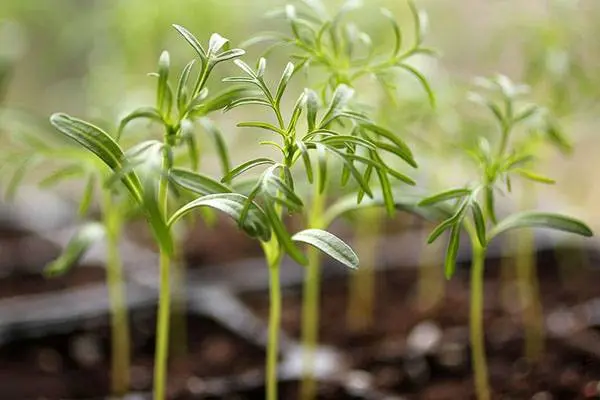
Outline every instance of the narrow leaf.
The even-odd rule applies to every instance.
[[[268,158],[255,158],[257,159],[250,160],[240,165],[227,173],[221,180],[221,182],[226,183],[230,182],[234,178],[248,170],[255,167],[262,165],[272,165],[276,162]]]
[[[177,105],[179,113],[183,115],[183,113],[187,107],[188,100],[186,90],[191,70],[196,60],[191,60],[184,68],[179,78],[177,87],[176,96]]]
[[[165,123],[160,113],[156,108],[152,107],[142,107],[133,111],[123,118],[120,122],[116,138],[114,139],[118,142],[120,139],[123,131],[128,124],[133,121],[137,119],[147,119],[155,121],[161,123]]]
[[[516,169],[515,172],[524,178],[533,181],[546,184],[554,184],[557,182],[556,181],[552,179],[538,174],[528,170],[520,169]]]
[[[308,181],[312,184],[313,182],[313,172],[312,165],[307,147],[306,146],[301,140],[297,140],[299,141],[296,141],[296,145],[302,157]]]
[[[241,194],[233,193],[222,193],[203,196],[188,203],[173,213],[168,222],[168,227],[172,226],[183,217],[196,209],[204,207],[209,207],[223,212],[239,223],[243,207],[244,208],[247,198]],[[268,220],[264,212],[253,202],[251,202],[246,216],[241,227],[249,236],[258,238],[263,241],[269,241],[271,232]]]
[[[61,275],[65,273],[80,260],[91,245],[103,238],[105,232],[104,227],[100,224],[95,222],[87,224],[80,228],[70,240],[62,253],[58,258],[45,267],[44,274],[49,277]]]
[[[174,24],[173,26],[184,38],[191,46],[196,52],[202,61],[206,62],[207,57],[206,52],[201,44],[193,34],[183,27],[179,25]]]
[[[83,218],[87,213],[92,203],[95,188],[96,180],[96,175],[91,174],[86,181],[86,184],[84,188],[84,191],[81,198],[78,209],[78,215]]]
[[[577,219],[564,215],[551,213],[530,211],[526,211],[511,215],[498,223],[490,232],[490,239],[509,230],[521,228],[547,228],[575,234],[587,237],[593,236],[592,230],[583,222]]]
[[[460,244],[460,237],[461,227],[459,223],[453,226],[451,231],[445,258],[445,275],[446,279],[450,279],[453,276],[456,269],[456,261]]]
[[[279,104],[287,86],[290,79],[294,71],[294,63],[289,62],[286,66],[278,84],[275,97],[275,103]]]
[[[172,168],[169,173],[169,175],[173,183],[183,188],[198,194],[203,195],[222,193],[228,193],[232,191],[229,188],[221,183],[205,175],[193,171],[177,168]]]
[[[435,95],[426,77],[414,67],[405,63],[398,63],[397,66],[403,69],[413,75],[421,85],[428,96],[429,104],[430,102],[431,107],[436,108],[436,100]]]
[[[168,80],[170,64],[170,59],[168,51],[163,51],[160,56],[158,66],[158,79],[157,88],[156,107],[161,113],[161,115],[167,115],[169,111],[171,106],[169,102],[167,91]]]
[[[420,201],[419,204],[421,206],[426,206],[446,201],[464,197],[470,194],[471,190],[464,188],[458,188],[456,189],[451,189],[437,194],[426,198]]]
[[[218,52],[227,44],[228,44],[229,40],[223,37],[219,34],[217,33],[213,33],[209,39],[209,45],[207,55],[209,57],[213,56]]]
[[[346,243],[336,236],[326,231],[318,229],[307,229],[297,233],[292,236],[292,240],[308,244],[318,249],[351,269],[357,269],[359,266],[359,259],[355,252]]]
[[[346,85],[342,84],[337,86],[335,90],[331,101],[325,114],[321,120],[320,127],[325,128],[335,119],[339,116],[342,111],[354,94],[354,90]]]
[[[276,133],[282,136],[282,137],[286,137],[287,135],[285,131],[271,124],[265,122],[255,121],[252,121],[248,122],[242,122],[237,124],[238,127],[247,127],[264,129],[265,130]]]
[[[310,89],[305,89],[306,97],[307,119],[308,130],[311,132],[315,129],[316,125],[316,120],[319,107],[319,100],[318,95],[314,91]]]
[[[231,169],[231,165],[228,150],[223,135],[216,125],[210,119],[205,117],[198,120],[204,129],[209,135],[213,141],[221,165],[222,173],[224,174],[228,173]]]
[[[485,248],[487,244],[486,231],[486,226],[485,221],[482,210],[479,204],[474,200],[471,205],[471,209],[474,223],[478,239],[481,246]]]

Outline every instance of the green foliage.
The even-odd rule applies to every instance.
[[[348,15],[359,10],[362,6],[362,2],[349,0],[333,14],[329,12],[324,2],[320,0],[303,1],[297,6],[290,4],[271,15],[286,19],[289,29],[288,35],[277,32],[263,32],[246,41],[241,47],[265,43],[270,43],[264,52],[265,56],[277,48],[290,48],[296,65],[295,71],[302,69],[316,69],[324,72],[325,78],[315,86],[323,92],[332,91],[342,84],[351,85],[362,77],[369,76],[377,80],[385,92],[395,101],[397,88],[394,81],[399,72],[409,73],[420,83],[427,94],[431,104],[435,105],[435,97],[433,91],[424,75],[409,62],[416,55],[434,55],[434,51],[423,44],[427,28],[427,17],[425,13],[417,9],[413,2],[409,2],[409,10],[413,18],[414,24],[413,43],[405,45],[403,31],[390,11],[382,8],[382,16],[389,23],[394,39],[392,48],[384,52],[378,51],[370,35],[360,30],[356,24],[348,19]]]
[[[478,148],[465,150],[474,161],[480,177],[478,181],[470,183],[467,188],[451,189],[423,199],[419,204],[426,207],[443,202],[454,202],[454,212],[435,227],[428,239],[429,244],[434,241],[447,231],[451,232],[446,254],[445,268],[447,277],[451,277],[455,269],[456,257],[460,243],[460,232],[463,226],[474,237],[484,249],[495,236],[509,229],[528,227],[541,227],[569,232],[585,236],[591,236],[591,230],[582,222],[566,216],[555,214],[528,212],[511,215],[500,221],[497,220],[495,195],[503,190],[509,192],[513,189],[511,183],[516,177],[544,184],[554,184],[553,180],[530,170],[536,162],[535,145],[540,139],[564,151],[570,151],[570,146],[547,111],[540,106],[525,102],[524,98],[528,91],[527,86],[514,84],[507,77],[499,75],[491,79],[477,79],[476,84],[481,91],[470,94],[470,99],[486,108],[490,113],[497,128],[497,137],[493,147],[484,137],[480,138]]]

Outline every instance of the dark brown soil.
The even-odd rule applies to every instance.
[[[64,275],[50,278],[46,277],[40,273],[13,272],[7,277],[0,279],[0,299],[5,298],[38,294],[60,291],[66,289],[104,282],[105,274],[104,268],[100,267],[79,267],[75,266],[74,268]]]
[[[414,287],[417,277],[416,272],[403,269],[380,272],[377,276],[375,318],[367,332],[352,332],[345,322],[347,306],[347,278],[331,279],[325,283],[321,298],[320,342],[340,348],[346,356],[351,369],[368,371],[375,388],[412,399],[442,400],[447,399],[471,399],[473,395],[469,356],[468,323],[469,292],[467,271],[461,270],[446,286],[446,294],[436,307],[427,311],[419,310],[416,305]],[[485,290],[486,302],[485,320],[491,385],[496,399],[529,399],[536,395],[535,399],[565,399],[588,398],[584,394],[593,392],[600,375],[600,358],[574,349],[561,339],[547,339],[545,345],[545,350],[538,362],[530,363],[524,358],[522,335],[523,329],[520,312],[511,307],[511,292],[502,294],[500,289],[511,285],[501,284],[498,274],[498,262],[490,261],[488,265]],[[575,305],[584,300],[600,295],[600,285],[589,284],[600,281],[600,271],[578,268],[573,269],[567,282],[555,267],[554,252],[545,252],[539,258],[542,299],[545,311]],[[460,350],[460,354],[450,353],[440,345],[426,354],[416,355],[406,342],[411,330],[423,322],[434,325],[442,335],[441,343],[450,343]],[[301,288],[293,288],[285,293],[283,324],[285,331],[295,338],[300,336]],[[268,312],[268,298],[263,293],[244,295],[245,302],[265,319]],[[455,358],[451,365],[444,361],[444,354]],[[595,348],[600,350],[600,339],[596,339]]]
[[[0,347],[0,398],[25,400],[42,399],[54,400],[65,399],[101,399],[109,394],[109,333],[106,327],[108,321],[104,319],[86,322],[83,329],[65,334],[46,336],[40,339],[18,340]],[[224,376],[255,370],[260,377],[264,358],[262,349],[253,346],[211,320],[190,315],[187,320],[188,348],[182,347],[180,343],[174,344],[171,350],[169,392],[171,398],[182,396],[194,388],[201,390],[205,378]],[[154,313],[148,312],[133,314],[133,357],[131,375],[132,390],[143,393],[151,390],[154,347]]]

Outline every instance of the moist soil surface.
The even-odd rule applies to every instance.
[[[320,383],[319,399],[422,399],[433,400],[474,398],[471,368],[469,358],[468,313],[469,296],[468,269],[462,266],[450,282],[444,282],[445,292],[432,307],[419,306],[416,295],[417,269],[400,268],[376,272],[374,319],[363,330],[351,329],[346,317],[349,274],[329,278],[322,284],[320,337],[322,343],[333,347],[343,356],[344,364],[340,366],[339,383]],[[490,379],[494,399],[525,399],[546,400],[595,398],[600,377],[600,335],[592,329],[562,337],[548,335],[537,360],[528,360],[524,355],[522,315],[518,300],[518,289],[511,274],[499,274],[498,261],[487,262],[485,290],[485,327]],[[110,347],[108,317],[104,317],[81,321],[79,330],[27,339],[12,340],[0,346],[0,397],[8,399],[102,399],[109,393]],[[265,352],[208,318],[188,314],[185,335],[172,333],[172,355],[169,376],[169,398],[173,400],[218,399],[264,399],[264,389],[261,385]],[[557,266],[556,252],[543,252],[537,257],[541,297],[546,317],[554,315],[554,327],[568,326],[571,307],[600,296],[600,286],[589,282],[600,282],[600,270],[582,266],[580,262]],[[152,309],[132,311],[132,348],[131,391],[146,394],[151,390],[154,343],[155,315]],[[52,280],[13,277],[10,284],[0,280],[0,297],[43,292],[103,279],[94,268],[80,268],[72,271],[53,287]],[[283,328],[293,339],[300,336],[301,286],[284,290]],[[239,295],[249,307],[266,321],[268,310],[267,291]],[[280,384],[280,399],[298,399],[298,381],[289,381]],[[19,338],[17,326],[8,333],[11,338]],[[254,382],[255,389],[247,389],[247,382]],[[369,387],[366,391],[350,390],[357,387]],[[436,292],[430,290],[426,298],[431,299]],[[557,316],[551,312],[566,310]]]
[[[415,286],[417,270],[398,269],[377,272],[374,317],[365,330],[352,329],[347,317],[348,291],[348,277],[338,277],[324,281],[321,297],[320,341],[341,351],[349,369],[360,372],[362,378],[375,390],[404,399],[448,400],[455,399],[474,399],[469,343],[468,322],[469,302],[468,269],[462,268],[445,286],[445,293],[432,308],[418,307]],[[597,388],[600,377],[600,336],[591,329],[561,337],[547,335],[546,339],[534,341],[543,345],[536,361],[526,358],[524,351],[524,330],[518,290],[512,274],[499,274],[499,261],[490,260],[486,265],[485,302],[484,318],[490,381],[494,399],[527,399],[544,400],[597,398]],[[566,310],[600,295],[600,285],[589,284],[600,280],[600,271],[584,267],[578,264],[557,266],[557,259],[584,259],[581,252],[568,254],[547,251],[538,255],[540,289],[543,307],[547,318],[553,310]],[[293,337],[299,337],[301,324],[301,287],[285,290],[283,324],[285,331]],[[243,296],[245,303],[266,320],[268,313],[268,299],[265,293],[251,293]],[[570,312],[552,313],[555,329],[568,327]],[[577,345],[582,344],[592,351],[581,350]],[[568,267],[568,276],[561,272]]]
[[[93,267],[89,266],[81,267],[75,266],[70,272],[60,276],[50,277],[46,277],[41,273],[14,271],[9,275],[0,279],[0,299],[9,298],[19,296],[35,295],[45,293],[58,292],[62,290],[75,288],[87,285],[105,283],[105,272],[103,267]]]
[[[44,399],[52,400],[67,399],[104,399],[109,395],[110,345],[107,317],[82,322],[81,329],[69,333],[50,335],[35,339],[15,340],[0,346],[0,398],[25,400]],[[187,316],[186,336],[173,333],[169,377],[169,399],[187,398],[195,391],[204,391],[204,379],[254,372],[260,378],[265,355],[262,349],[247,342],[210,319],[196,316]],[[131,387],[133,392],[146,393],[151,391],[154,347],[155,314],[150,309],[132,313],[132,348]],[[180,345],[186,342],[191,343],[186,347]]]

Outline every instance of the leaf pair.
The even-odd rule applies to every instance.
[[[492,239],[500,234],[513,229],[524,228],[546,228],[580,235],[588,237],[593,235],[591,229],[583,222],[574,218],[559,214],[530,211],[520,212],[507,217],[495,225],[488,233],[486,219],[475,197],[477,190],[459,188],[442,192],[436,195],[425,198],[418,205],[427,207],[451,200],[460,200],[453,214],[442,222],[433,230],[428,239],[428,243],[433,243],[445,230],[450,230],[450,236],[445,259],[445,273],[447,278],[451,277],[455,270],[457,256],[460,243],[460,232],[464,226],[470,234],[475,236],[479,246],[485,248]],[[472,211],[472,225],[465,220],[467,208]]]

